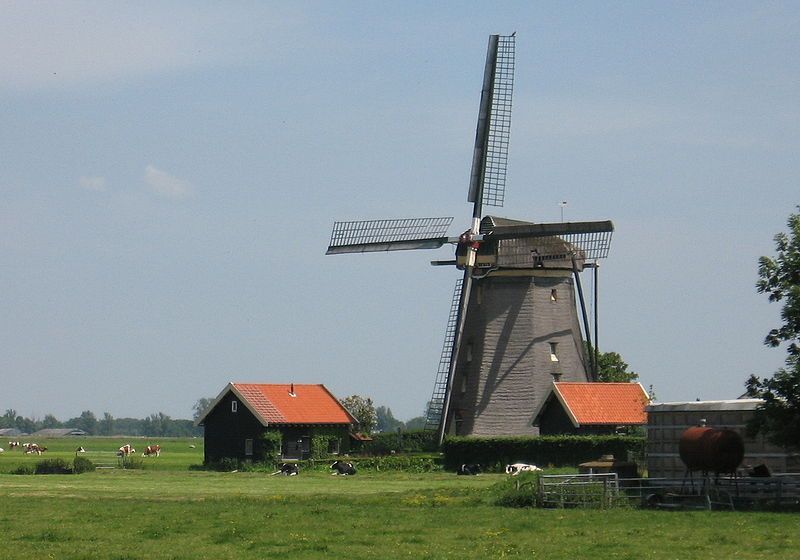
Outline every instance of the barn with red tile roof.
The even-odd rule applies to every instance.
[[[268,459],[264,438],[266,432],[277,432],[281,434],[281,458],[286,459],[304,459],[310,457],[312,437],[318,436],[317,441],[327,441],[327,452],[335,453],[347,451],[349,444],[349,433],[357,421],[322,384],[279,384],[229,383],[205,413],[195,423],[204,426],[205,452],[205,462],[214,462],[227,458],[258,461]]]
[[[573,434],[581,435],[598,434],[613,434],[619,427],[643,426],[647,423],[646,407],[649,403],[648,395],[640,383],[607,383],[553,382],[551,391],[540,410],[534,415],[534,425],[538,425],[540,435]]]

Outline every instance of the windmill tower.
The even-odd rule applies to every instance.
[[[454,265],[464,273],[456,285],[441,358],[427,418],[428,427],[438,429],[440,441],[445,435],[534,435],[539,433],[532,420],[546,397],[552,381],[595,381],[590,355],[586,356],[576,300],[580,301],[586,339],[591,344],[588,320],[579,274],[607,256],[614,225],[609,221],[568,223],[536,223],[483,215],[483,207],[503,205],[510,129],[514,68],[515,36],[493,35],[489,38],[468,197],[474,208],[468,230],[455,238],[445,235],[454,218],[417,218],[335,223],[327,254],[439,248],[446,244],[455,245],[455,260],[432,261],[432,265]]]

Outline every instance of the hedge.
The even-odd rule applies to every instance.
[[[388,455],[393,452],[402,453],[434,452],[438,450],[438,446],[437,435],[435,431],[416,430],[404,432],[389,432],[374,434],[371,435],[372,441],[364,442],[358,454],[373,455]]]
[[[445,469],[456,469],[464,463],[481,464],[485,470],[500,470],[507,464],[518,462],[530,463],[542,467],[553,467],[576,466],[580,463],[597,459],[603,455],[613,454],[615,458],[623,460],[642,458],[645,447],[645,438],[632,436],[549,436],[527,437],[449,437],[443,442],[444,463]]]

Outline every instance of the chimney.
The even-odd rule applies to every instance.
[[[289,394],[292,397],[296,397],[296,395],[294,391],[294,384],[292,383],[291,382]]]

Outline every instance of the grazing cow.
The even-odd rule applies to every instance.
[[[126,444],[119,448],[117,452],[117,456],[124,457],[129,455],[135,453],[135,449],[129,444]]]
[[[76,455],[80,453],[85,453],[86,451],[84,447],[83,446],[79,446],[75,451]]]
[[[18,441],[10,441],[8,442],[9,450],[11,450],[20,446],[20,442]]]
[[[5,450],[2,448],[0,448],[0,453],[3,453]]]
[[[196,447],[196,445],[192,444],[190,444],[189,447],[191,449],[195,449]]]
[[[337,460],[329,467],[335,471],[331,475],[356,475],[356,470],[352,463]]]
[[[35,453],[40,456],[43,452],[47,451],[47,447],[40,446],[36,443],[27,443],[23,445],[24,449],[24,453],[29,454],[33,454]]]
[[[462,464],[457,471],[457,475],[477,475],[481,473],[481,468],[479,464]]]
[[[289,463],[283,463],[278,471],[272,473],[273,476],[280,474],[287,476],[295,476],[299,474],[299,467],[297,464]]]
[[[532,472],[539,471],[543,470],[535,465],[523,463],[515,463],[507,465],[505,469],[506,473],[515,476],[519,475],[522,472]]]
[[[160,455],[160,445],[147,445],[142,455],[146,457],[155,455],[157,457],[161,456]]]

